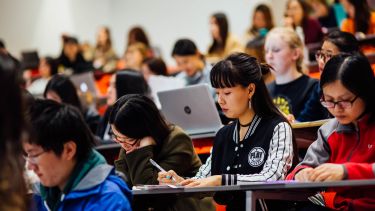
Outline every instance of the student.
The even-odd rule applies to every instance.
[[[89,126],[92,132],[95,133],[98,125],[99,119],[99,115],[96,110],[91,107],[85,109],[82,105],[78,96],[76,88],[69,78],[65,76],[59,75],[54,75],[51,79],[47,84],[46,88],[44,92],[44,98],[53,100],[59,103],[64,103],[69,104],[75,107],[80,110],[86,122]]]
[[[216,13],[211,16],[210,21],[210,29],[213,42],[210,46],[206,55],[207,61],[213,64],[223,59],[230,54],[234,52],[243,52],[244,48],[239,40],[229,32],[229,25],[227,17],[224,13]]]
[[[303,44],[301,40],[298,36],[292,29],[284,27],[279,27],[271,30],[267,35],[265,44],[266,60],[268,64],[272,67],[271,71],[275,77],[275,81],[268,85],[269,92],[274,102],[285,115],[294,115],[294,117],[298,118],[301,112],[315,87],[318,85],[318,81],[309,77],[303,73]]]
[[[117,61],[117,57],[115,52],[112,46],[111,34],[109,28],[107,27],[101,27],[98,32],[97,39],[97,41],[94,53],[94,59],[93,64],[94,68],[102,70],[105,72],[111,72],[115,70]]]
[[[125,68],[128,69],[132,69],[137,71],[141,71],[143,59],[144,61],[147,57],[147,48],[143,43],[137,42],[138,43],[134,43],[128,46],[124,55],[124,60]]]
[[[375,165],[375,154],[372,147],[375,143],[375,92],[368,90],[375,90],[375,78],[370,65],[367,59],[360,55],[338,55],[330,59],[325,66],[321,77],[320,86],[323,92],[322,103],[335,118],[320,127],[318,134],[318,139],[310,146],[304,159],[293,171],[287,178],[301,181],[309,181],[313,182],[346,180],[359,179],[374,179]],[[326,207],[333,209],[348,210],[348,209],[359,210],[375,210],[375,205],[374,192],[372,188],[348,188],[330,188],[325,193],[321,193],[325,201]]]
[[[370,7],[367,2],[367,0],[340,0],[341,4],[342,4],[344,9],[348,16],[348,18],[344,20],[343,21],[341,25],[341,30],[343,31],[353,33],[351,34],[361,33],[365,35],[370,34],[375,34],[375,12],[372,12]]]
[[[264,4],[259,4],[254,10],[252,18],[252,25],[245,34],[244,37],[244,44],[246,45],[253,40],[258,37],[265,37],[265,36],[274,26],[273,18],[271,10],[268,6]]]
[[[287,17],[291,18],[292,22],[292,24],[291,22],[293,28],[302,27],[303,33],[303,38],[301,37],[305,44],[316,43],[318,43],[322,41],[323,37],[321,26],[318,21],[309,17],[309,7],[308,3],[304,0],[290,0],[287,2],[286,13]]]
[[[27,88],[28,91],[33,95],[38,96],[42,96],[48,82],[51,78],[53,75],[57,74],[58,70],[57,61],[50,57],[46,57],[41,59],[39,64],[39,68],[38,70],[41,77],[32,82]]]
[[[359,47],[358,42],[352,34],[336,30],[328,34],[323,43],[321,50],[316,51],[316,59],[318,63],[319,71],[323,71],[324,65],[331,57],[340,53],[359,53]],[[319,86],[316,86],[312,92],[309,99],[306,103],[303,109],[300,114],[296,120],[300,122],[312,121],[316,120],[325,119],[329,117],[328,111],[323,107],[320,102],[321,94],[321,90]]]
[[[172,169],[181,175],[191,177],[196,173],[201,165],[201,162],[194,150],[192,143],[189,137],[180,127],[167,123],[163,118],[153,102],[145,96],[141,95],[125,95],[118,100],[113,106],[109,119],[112,131],[112,138],[121,145],[121,149],[119,159],[115,161],[116,169],[124,173],[126,177],[126,182],[131,186],[142,184],[158,184],[157,178],[159,170],[150,163],[150,159],[154,160],[164,169]],[[189,198],[185,198],[167,201],[157,198],[149,203],[142,201],[134,202],[134,209],[142,210],[151,206],[155,209],[159,210],[200,210],[202,205],[199,199]]]
[[[100,119],[97,131],[96,130],[96,135],[100,137],[103,141],[111,140],[110,133],[109,135],[110,127],[108,121],[110,113],[111,113],[112,107],[119,98],[127,94],[139,94],[148,95],[149,91],[149,87],[148,87],[147,83],[143,77],[140,72],[129,70],[119,71],[111,76],[110,83],[107,92],[107,108],[103,117]]]
[[[312,12],[312,16],[318,20],[324,31],[328,32],[329,29],[338,27],[338,23],[337,23],[335,11],[333,7],[329,5],[329,3],[325,0],[310,0],[310,3],[313,11]]]
[[[0,179],[1,182],[0,187],[0,210],[11,211],[21,211],[28,210],[27,190],[23,175],[24,164],[22,161],[22,140],[25,130],[25,123],[23,109],[23,103],[20,85],[18,79],[17,64],[13,58],[5,52],[0,52],[0,89],[2,96],[0,103]]]
[[[49,100],[38,100],[31,106],[29,114],[34,135],[34,137],[24,142],[23,147],[26,154],[27,168],[34,171],[38,176],[40,180],[40,184],[36,184],[35,199],[39,210],[93,210],[99,208],[105,210],[131,210],[130,201],[132,197],[130,191],[122,179],[116,175],[113,167],[107,164],[103,156],[93,149],[94,140],[89,129],[85,123],[81,114],[76,108]]]
[[[227,117],[235,120],[218,131],[215,137],[212,152],[205,165],[202,166],[194,178],[185,180],[173,171],[159,173],[159,182],[171,183],[171,177],[183,185],[200,187],[205,186],[234,185],[246,184],[257,181],[272,181],[284,179],[288,171],[297,160],[295,146],[291,128],[287,121],[272,102],[261,76],[261,69],[269,67],[258,63],[256,59],[243,53],[235,53],[215,65],[212,70],[211,75],[212,86],[215,87],[218,98],[218,102]],[[215,198],[216,202],[227,204],[227,210],[245,210],[245,204],[244,195],[231,194],[231,196],[221,198],[219,193]]]
[[[77,39],[78,38],[67,36],[63,36],[63,49],[61,54],[57,60],[58,62],[58,66],[60,66],[65,70],[63,71],[67,71],[67,74],[74,74],[81,73],[87,71],[89,71],[93,69],[92,63],[85,60],[80,49],[79,43]]]
[[[194,42],[188,39],[179,39],[175,44],[173,48],[172,55],[176,62],[178,67],[182,72],[175,77],[181,78],[186,81],[186,85],[192,85],[204,83],[210,84],[209,76],[212,66],[206,62],[203,55],[199,51],[196,46]]]

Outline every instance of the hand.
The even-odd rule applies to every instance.
[[[295,180],[303,182],[307,182],[310,181],[310,178],[312,171],[315,169],[311,168],[307,168],[300,170],[295,176]]]
[[[220,186],[221,184],[222,176],[220,175],[214,175],[216,176],[211,176],[206,178],[198,179],[188,179],[181,182],[180,181],[180,185],[182,185],[188,187],[199,187],[216,186]]]
[[[342,164],[338,164],[326,163],[327,164],[323,164],[315,168],[311,173],[310,177],[310,181],[316,182],[331,181],[336,181],[343,180],[344,176],[344,167]]]
[[[131,145],[126,143],[120,143],[121,147],[126,151],[126,154],[128,154],[134,151],[139,148],[139,146],[140,142],[138,141],[135,145]]]
[[[286,118],[289,122],[290,123],[294,123],[295,122],[295,118],[293,114],[289,114],[285,116]]]
[[[184,179],[176,174],[173,170],[169,170],[168,172],[159,172],[158,174],[158,178],[159,184],[173,184],[182,182]],[[175,180],[175,181],[172,180],[172,176]]]

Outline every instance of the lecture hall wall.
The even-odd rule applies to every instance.
[[[4,39],[10,52],[18,57],[21,51],[37,49],[41,56],[49,55],[56,56],[60,53],[61,48],[60,37],[63,32],[77,36],[80,41],[87,41],[94,44],[97,30],[102,24],[111,27],[114,47],[119,55],[123,54],[127,31],[134,25],[139,25],[143,26],[151,39],[152,44],[160,48],[163,58],[171,65],[175,65],[170,55],[174,43],[178,38],[188,37],[194,40],[201,51],[205,52],[210,43],[209,24],[210,15],[218,11],[225,12],[229,18],[231,31],[240,37],[250,24],[253,8],[259,3],[263,2],[273,6],[277,24],[281,24],[282,16],[286,0],[183,0],[55,0],[0,0],[0,38]]]

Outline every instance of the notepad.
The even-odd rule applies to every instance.
[[[166,184],[162,185],[137,185],[132,187],[132,190],[148,190],[165,189],[171,189],[184,188],[183,186],[177,185]]]

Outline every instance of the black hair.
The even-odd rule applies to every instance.
[[[117,99],[127,94],[148,94],[149,90],[149,88],[147,83],[142,74],[138,71],[137,71],[129,69],[126,70],[117,72],[116,75],[116,79],[115,86],[117,94]]]
[[[25,125],[22,95],[18,79],[17,66],[12,57],[6,54],[0,53],[0,88],[2,100],[0,102],[0,178],[2,185],[0,185],[0,195],[1,201],[0,206],[0,210],[27,210],[27,191],[25,182],[23,177],[24,167],[24,163],[22,157],[22,136],[25,132]]]
[[[148,58],[143,61],[143,65],[144,63],[149,69],[152,72],[156,75],[162,75],[166,76],[167,74],[167,67],[164,61],[160,58]]]
[[[80,101],[77,93],[76,88],[69,78],[65,76],[59,75],[54,75],[47,84],[44,93],[44,97],[46,97],[49,90],[50,91],[54,91],[61,99],[63,103],[69,104],[74,106],[80,110],[82,112],[83,112],[83,108]]]
[[[46,151],[53,151],[56,155],[60,156],[63,151],[65,143],[72,141],[77,145],[75,157],[79,162],[87,158],[95,143],[93,136],[80,111],[76,108],[70,105],[65,104],[61,104],[51,100],[47,100],[37,99],[30,108],[28,116],[31,122],[33,134],[31,139],[29,139],[29,143],[41,146]]]
[[[64,36],[66,37],[63,37],[64,44],[74,44],[78,45],[79,43],[78,39],[74,37],[68,36]]]
[[[141,139],[145,137],[150,136],[155,140],[157,149],[158,151],[161,147],[165,138],[167,138],[171,131],[169,126],[160,113],[153,101],[144,95],[130,94],[123,96],[117,100],[112,109],[109,119],[109,123],[114,125],[117,130],[122,134],[130,138],[137,139]]]
[[[197,54],[198,50],[195,44],[192,40],[188,39],[178,39],[174,45],[172,52],[172,57],[175,56],[189,56]]]
[[[0,40],[0,48],[5,48],[5,44],[3,40],[1,38]]]
[[[362,32],[366,34],[367,34],[368,30],[370,26],[371,10],[367,2],[367,0],[348,0],[349,3],[354,6],[355,14],[354,20],[355,26],[355,31],[358,32]]]
[[[288,122],[273,102],[262,78],[262,72],[267,72],[261,69],[271,69],[268,65],[259,63],[256,58],[244,53],[233,53],[223,60],[214,65],[210,73],[211,85],[215,88],[229,88],[238,85],[244,87],[248,87],[251,83],[255,84],[255,91],[251,101],[251,105],[256,114],[264,118],[269,118],[278,117],[282,119],[286,122]],[[294,153],[292,166],[295,166],[298,162],[298,151],[296,141],[293,134],[292,139]]]
[[[338,48],[340,52],[347,53],[356,53],[360,52],[359,44],[357,40],[353,34],[346,32],[344,32],[339,30],[335,30],[331,32],[326,36],[325,41],[328,41],[334,44]]]
[[[52,76],[58,73],[58,62],[53,58],[48,56],[44,58],[47,64],[49,65],[50,69],[50,75]]]
[[[226,15],[223,13],[219,12],[212,15],[212,18],[214,18],[219,29],[219,33],[222,40],[222,42],[220,43],[216,40],[214,38],[213,42],[208,51],[210,53],[219,52],[223,51],[226,45],[226,43],[229,31],[229,24]]]
[[[375,123],[375,92],[370,90],[375,90],[375,78],[370,64],[366,57],[359,54],[340,54],[331,58],[326,64],[322,73],[320,81],[320,86],[322,90],[324,86],[335,81],[339,80],[343,85],[346,88],[351,92],[359,97],[365,102],[366,106],[365,114],[366,112],[370,115],[368,123]]]
[[[274,105],[263,80],[262,79],[262,68],[264,72],[265,70],[270,68],[269,66],[264,64],[260,64],[255,57],[250,56],[244,53],[234,53],[229,56],[225,59],[215,64],[211,71],[210,76],[211,83],[212,87],[217,88],[226,88],[233,87],[237,85],[244,87],[250,86],[248,84],[254,83],[256,87],[254,95],[251,101],[252,107],[257,115],[264,117],[283,116],[275,105]]]

